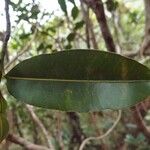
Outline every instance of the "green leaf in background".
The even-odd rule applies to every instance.
[[[0,114],[0,142],[1,144],[2,140],[4,140],[6,137],[8,133],[9,129],[8,121],[7,120],[5,116],[6,115]]]
[[[26,39],[32,34],[29,33],[25,34],[24,32],[23,34],[21,34],[19,38],[22,40]]]
[[[76,19],[79,13],[79,10],[75,5],[72,9],[71,14],[74,20]]]
[[[143,144],[145,140],[145,136],[141,133],[137,135],[137,137],[132,136],[134,135],[128,134],[127,134],[125,138],[125,142],[131,145],[137,146],[139,143],[143,145]]]
[[[77,30],[81,28],[82,28],[85,23],[83,20],[81,21],[80,21],[76,23],[75,24],[75,25],[74,29]]]
[[[29,104],[41,107],[66,111],[75,111],[82,112],[95,111],[99,111],[103,109],[120,109],[132,106],[140,102],[150,95],[150,70],[143,65],[131,59],[122,56],[117,54],[102,51],[94,50],[85,50],[73,50],[63,51],[51,54],[45,54],[25,60],[12,69],[6,76],[7,80],[7,86],[9,93],[17,99]]]
[[[72,42],[74,39],[76,34],[73,32],[71,33],[67,36],[67,40],[70,42]]]
[[[32,6],[31,10],[32,14],[31,14],[30,18],[37,19],[38,17],[38,15],[40,12],[39,6],[35,4],[35,5]]]
[[[66,2],[65,0],[58,0],[58,2],[62,10],[65,14],[67,16],[68,15]]]
[[[65,49],[71,49],[72,47],[71,43],[68,43],[65,47]]]
[[[106,2],[107,10],[111,12],[116,10],[119,4],[118,1],[114,0],[114,1],[107,0]]]
[[[40,44],[37,49],[37,51],[43,50],[44,48],[44,43],[40,43]]]
[[[56,27],[55,26],[53,27],[49,27],[48,26],[47,31],[51,31],[52,33],[56,33]]]

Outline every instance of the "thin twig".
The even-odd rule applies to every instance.
[[[54,147],[51,141],[50,140],[51,138],[48,134],[46,129],[41,121],[35,113],[32,106],[25,104],[27,105],[25,105],[33,120],[36,124],[41,130],[42,131],[44,136],[45,136],[45,138],[47,141],[48,147],[51,149],[49,150],[54,150]]]
[[[10,36],[11,30],[10,16],[9,13],[9,3],[10,1],[9,0],[5,0],[5,6],[6,20],[6,30],[3,43],[2,48],[1,54],[0,67],[0,78],[1,78],[4,68],[4,62],[5,56],[7,52],[7,47]]]
[[[85,139],[80,146],[79,150],[83,150],[84,147],[87,143],[88,142],[91,140],[100,140],[104,138],[110,134],[114,129],[120,120],[121,118],[122,111],[120,109],[118,112],[118,116],[116,120],[112,126],[112,127],[107,130],[106,133],[103,134],[103,135],[96,137],[90,137]]]
[[[86,23],[86,26],[88,26],[89,33],[91,37],[90,36],[91,43],[92,41],[93,47],[94,49],[98,49],[98,47],[95,36],[93,29],[93,25],[90,18],[89,13],[89,7],[87,7],[87,11],[84,7],[84,5],[82,0],[80,0],[81,4],[81,8],[83,12],[83,18]]]
[[[118,29],[116,22],[116,15],[114,11],[110,12],[112,13],[112,19],[114,31],[114,33],[116,36],[115,35],[116,39],[116,49],[118,54],[121,54],[122,50],[122,47],[120,41]],[[112,1],[114,0],[110,0]]]
[[[92,123],[94,127],[96,132],[97,136],[100,136],[101,132],[98,127],[97,124],[97,118],[96,113],[92,112],[90,113],[91,125]]]
[[[8,134],[7,139],[9,141],[19,145],[27,149],[28,150],[49,150],[49,148],[47,148],[47,147],[35,144],[32,143],[21,137],[17,136],[13,134]]]
[[[139,107],[139,105],[137,105],[133,107],[133,115],[136,122],[137,126],[142,133],[143,133],[145,137],[150,138],[150,131],[146,125],[141,114]]]
[[[60,147],[60,150],[64,150],[65,149],[62,137],[62,128],[61,130],[62,126],[62,119],[61,112],[57,112],[56,115],[56,130],[57,134],[56,132],[57,136],[56,134],[57,137],[55,137],[59,140],[58,141]]]

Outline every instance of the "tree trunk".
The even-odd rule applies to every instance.
[[[145,34],[143,42],[141,46],[141,47],[140,51],[141,55],[150,55],[150,0],[144,0],[145,12]]]
[[[85,135],[82,130],[80,126],[80,120],[78,115],[76,114],[78,113],[72,112],[67,112],[68,117],[69,119],[69,123],[71,127],[72,132],[72,136],[70,140],[69,148],[70,150],[77,149],[78,149],[78,148],[81,143],[83,139],[84,141]]]
[[[108,51],[115,52],[116,52],[116,50],[114,42],[108,26],[106,18],[104,9],[103,4],[101,0],[81,0],[89,6],[89,8],[91,8],[95,14],[101,30],[106,46],[108,50]]]

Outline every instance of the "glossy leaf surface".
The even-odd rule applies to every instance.
[[[29,104],[46,108],[63,110],[64,111],[77,111],[79,112],[96,111],[109,108],[110,109],[119,109],[132,106],[138,103],[143,100],[150,95],[150,70],[146,67],[135,61],[113,53],[106,52],[94,50],[71,50],[67,51],[64,51],[51,54],[46,54],[34,57],[30,59],[24,61],[19,64],[15,67],[6,75],[7,81],[7,87],[9,92],[17,99]]]

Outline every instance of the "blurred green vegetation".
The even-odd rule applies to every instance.
[[[50,12],[48,9],[43,10],[41,7],[40,1],[29,1],[19,0],[15,2],[11,0],[11,8],[16,16],[12,26],[11,37],[8,49],[8,59],[5,64],[5,72],[7,72],[14,66],[24,59],[37,55],[47,53],[51,53],[65,49],[78,48],[95,48],[91,32],[93,32],[99,50],[107,51],[99,26],[93,11],[84,4],[84,11],[80,4],[82,3],[77,0],[58,0],[58,8],[62,15],[58,15],[54,12]],[[78,149],[81,142],[77,134],[78,133],[81,137],[98,136],[106,132],[113,123],[118,114],[112,110],[107,110],[102,112],[86,113],[77,113],[75,118],[76,124],[71,123],[71,114],[64,112],[39,108],[34,107],[34,111],[45,127],[51,138],[50,139],[56,150],[58,149],[65,150]],[[130,1],[126,0],[114,0],[111,4],[108,0],[103,1],[108,23],[118,51],[121,54],[131,53],[139,50],[144,37],[144,29],[145,23],[144,6],[143,1],[135,0]],[[125,149],[130,150],[146,150],[150,149],[150,140],[137,126],[133,113],[129,108],[123,111],[122,119],[110,136],[100,141],[92,141],[87,144],[85,148],[87,150],[96,150],[100,149],[117,150],[121,150]],[[8,93],[4,83],[6,82],[4,78],[1,88],[8,103],[8,108],[7,113],[10,126],[10,132],[16,135],[24,138],[32,143],[47,146],[47,143],[42,132],[33,120],[25,105],[17,101],[11,96]],[[0,147],[0,149],[18,150],[22,150],[22,147],[13,143],[5,143],[5,140]],[[150,56],[142,57],[136,55],[132,58],[143,63],[149,67],[150,67]],[[147,128],[149,128],[150,122],[150,110],[146,109],[144,112],[143,118],[146,124]],[[51,5],[52,1],[47,1],[47,5]],[[89,40],[88,38],[87,29],[89,33]],[[87,19],[91,21],[87,23]]]

